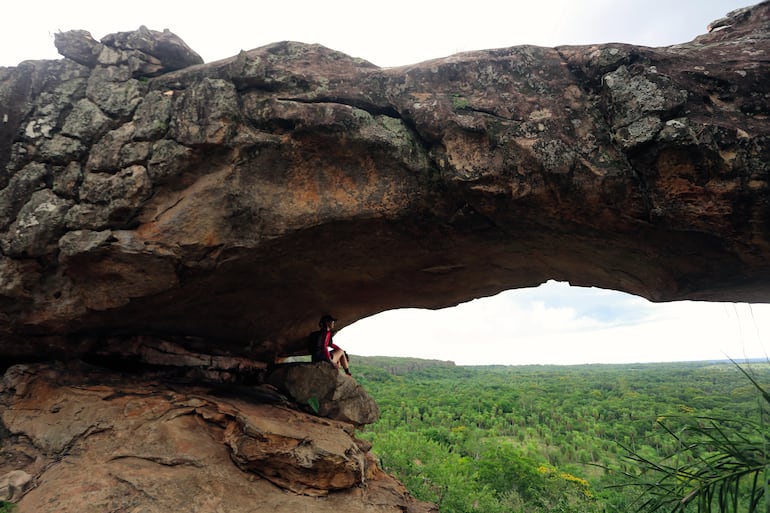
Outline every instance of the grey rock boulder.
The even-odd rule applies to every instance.
[[[379,409],[373,398],[352,378],[342,374],[328,362],[317,362],[315,363],[291,363],[278,365],[269,370],[266,377],[266,382],[278,388],[299,403],[310,406],[318,415],[336,420],[347,422],[358,426],[375,423],[379,417]]]

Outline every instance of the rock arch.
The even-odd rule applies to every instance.
[[[770,99],[767,95],[770,3],[733,12],[717,29],[686,44],[654,49],[620,44],[550,48],[527,46],[460,54],[411,66],[385,69],[317,45],[282,42],[207,64],[174,35],[145,29],[108,36],[98,43],[82,30],[56,35],[63,60],[31,62],[0,70],[0,100],[5,109],[0,133],[0,329],[4,354],[19,357],[97,352],[109,339],[144,347],[171,340],[192,351],[267,359],[304,351],[304,336],[327,308],[350,320],[402,305],[435,308],[553,279],[631,292],[656,301],[691,299],[765,302],[770,300]]]

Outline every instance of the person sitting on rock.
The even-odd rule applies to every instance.
[[[341,365],[344,371],[348,376],[352,375],[349,369],[348,359],[345,351],[333,342],[333,330],[336,319],[329,314],[325,314],[321,318],[319,322],[320,331],[314,332],[313,336],[317,336],[315,346],[315,350],[312,356],[312,361],[327,361],[333,364],[337,369]]]

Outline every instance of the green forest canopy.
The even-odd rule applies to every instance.
[[[639,503],[640,490],[618,485],[628,482],[624,475],[639,472],[628,451],[654,460],[674,451],[679,442],[667,430],[676,431],[688,417],[701,416],[732,419],[758,417],[757,390],[732,362],[715,362],[558,366],[456,366],[450,362],[388,357],[352,357],[356,377],[379,403],[382,418],[359,435],[373,441],[373,452],[378,455],[384,468],[398,477],[416,497],[438,504],[442,513],[474,512],[555,511],[574,512],[633,511]],[[759,383],[770,382],[770,366],[765,362],[745,365]]]

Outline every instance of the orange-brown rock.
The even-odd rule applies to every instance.
[[[104,337],[171,339],[196,352],[264,360],[305,351],[304,338],[323,311],[331,310],[346,322],[399,306],[439,307],[553,279],[626,291],[658,301],[684,299],[770,301],[770,99],[769,95],[770,3],[732,13],[709,33],[691,42],[658,49],[619,44],[550,48],[525,46],[460,54],[407,67],[384,69],[320,46],[283,41],[207,65],[172,34],[147,30],[111,35],[97,43],[83,30],[56,35],[64,60],[29,62],[0,70],[0,316],[1,353],[10,358],[86,355],[99,349]]]
[[[18,365],[9,369],[0,383],[0,419],[4,428],[0,441],[0,476],[32,478],[33,486],[23,495],[14,496],[19,513],[101,513],[105,511],[295,512],[300,511],[328,512],[415,513],[436,511],[432,506],[414,501],[400,484],[379,469],[365,442],[356,439],[350,424],[327,420],[275,404],[261,404],[242,398],[213,395],[206,388],[183,385],[169,385],[156,381],[101,371],[85,366]]]

